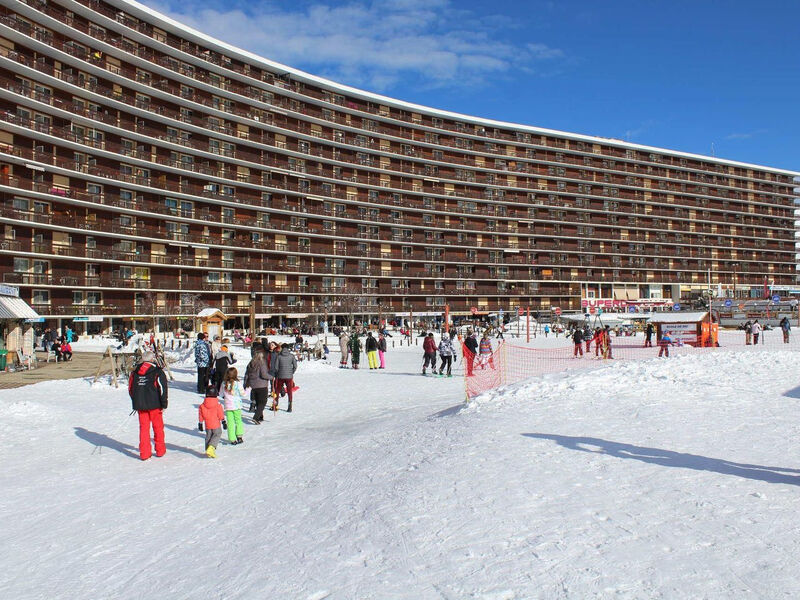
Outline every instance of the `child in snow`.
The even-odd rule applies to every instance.
[[[237,368],[231,367],[226,371],[220,391],[220,397],[222,398],[227,422],[229,426],[227,430],[229,442],[234,445],[243,443],[243,425],[241,413],[242,409],[242,402],[245,397],[249,397],[250,390],[245,390],[239,381]]]
[[[479,364],[481,369],[485,369],[486,364],[489,364],[490,368],[494,369],[493,358],[493,352],[491,342],[488,332],[484,332],[483,336],[479,344]]]
[[[205,427],[205,450],[208,457],[212,458],[216,458],[216,449],[221,437],[221,426],[227,430],[227,425],[223,408],[219,401],[216,388],[213,386],[208,386],[206,392],[204,402],[199,406],[198,427],[199,431],[203,432]]]
[[[673,342],[670,336],[670,332],[665,332],[662,336],[658,343],[660,348],[659,352],[658,357],[662,357],[664,354],[668,359],[669,355],[669,346],[673,345]]]

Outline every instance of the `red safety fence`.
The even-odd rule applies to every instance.
[[[462,347],[466,393],[470,399],[486,391],[532,377],[575,369],[597,368],[616,361],[644,360],[664,356],[670,357],[724,351],[800,351],[800,339],[793,338],[785,344],[779,331],[761,338],[758,345],[746,345],[744,333],[739,336],[732,332],[721,340],[722,347],[697,347],[689,345],[660,346],[654,339],[652,346],[645,346],[644,337],[612,337],[608,347],[591,342],[558,347],[538,348],[521,345],[512,341],[501,341],[491,354],[473,354],[466,347]]]

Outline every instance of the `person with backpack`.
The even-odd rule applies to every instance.
[[[166,451],[163,417],[163,411],[168,407],[168,385],[165,373],[155,362],[155,355],[151,352],[145,352],[140,363],[134,367],[129,377],[128,388],[133,410],[138,412],[139,422],[139,453],[142,461],[148,460],[152,455],[152,448],[150,432],[152,426],[156,457],[162,457]]]

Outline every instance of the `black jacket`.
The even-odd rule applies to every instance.
[[[367,336],[365,343],[365,348],[367,352],[374,351],[378,350],[378,344],[375,338],[371,336]]]
[[[471,353],[476,354],[478,350],[478,343],[474,336],[471,335],[466,338],[464,344]]]
[[[165,372],[153,363],[145,362],[136,366],[130,375],[128,388],[133,410],[146,411],[157,409],[166,409],[168,404],[168,386]]]
[[[573,333],[572,335],[574,344],[580,344],[583,342],[584,338],[583,331],[580,329],[576,329]]]

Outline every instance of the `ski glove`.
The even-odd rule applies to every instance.
[[[204,427],[202,422],[199,422],[198,425],[198,429],[201,433],[202,432],[204,431]]]
[[[227,422],[226,420],[222,420],[221,422],[223,429],[227,430]]]

